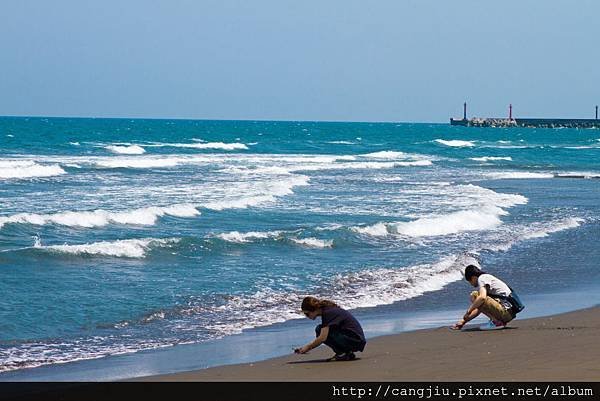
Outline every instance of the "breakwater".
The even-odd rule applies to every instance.
[[[550,119],[528,118],[484,118],[456,119],[450,118],[450,125],[462,126],[483,127],[520,127],[543,128],[600,128],[600,119]]]

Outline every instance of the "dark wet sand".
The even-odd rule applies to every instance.
[[[290,355],[253,363],[223,366],[187,372],[141,378],[147,381],[395,381],[527,381],[600,381],[600,306],[564,314],[540,318],[521,320],[517,319],[509,324],[509,328],[498,331],[479,331],[476,326],[469,326],[461,332],[452,331],[445,327],[397,334],[370,339],[364,353],[357,353],[359,359],[348,362],[324,362],[332,353],[330,349],[323,345],[306,355]]]

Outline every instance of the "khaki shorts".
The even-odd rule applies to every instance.
[[[480,307],[480,311],[493,319],[501,322],[506,323],[510,322],[513,318],[512,314],[497,301],[494,299],[488,296]],[[473,291],[471,294],[471,299],[479,295],[479,291]]]

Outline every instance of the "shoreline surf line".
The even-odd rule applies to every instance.
[[[463,381],[499,381],[514,380],[557,381],[584,381],[597,380],[600,374],[600,366],[596,363],[600,355],[600,348],[596,346],[597,337],[600,333],[600,306],[550,316],[518,320],[509,325],[510,329],[491,332],[478,330],[476,325],[469,325],[460,332],[451,332],[445,327],[434,328],[383,336],[370,339],[365,350],[355,362],[324,362],[331,352],[323,347],[303,356],[289,355],[252,363],[220,366],[204,369],[170,374],[137,378],[129,381],[377,381],[385,380],[402,381],[410,380]],[[547,347],[549,343],[553,344],[551,353]]]

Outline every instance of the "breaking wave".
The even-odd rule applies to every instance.
[[[106,149],[113,153],[120,154],[137,155],[145,153],[145,149],[142,147],[138,145],[131,145],[127,146],[117,145],[110,145],[105,147],[105,149]]]
[[[352,230],[358,233],[374,236],[386,236],[390,234],[403,235],[411,237],[440,236],[458,233],[466,231],[487,230],[492,229],[498,226],[502,223],[498,216],[507,213],[499,208],[491,208],[487,210],[472,210],[462,211],[440,216],[423,218],[409,222],[383,223],[378,223],[374,225],[365,227],[353,227]]]
[[[294,244],[311,248],[332,248],[334,243],[333,240],[325,240],[312,237],[306,238],[299,238],[295,235],[300,231],[298,230],[294,231],[279,231],[257,232],[249,232],[243,233],[236,231],[229,232],[216,235],[215,237],[228,242],[241,244],[254,242],[258,240],[262,240],[269,239],[277,241],[285,241]]]
[[[38,238],[34,246],[34,249],[48,252],[64,254],[90,256],[104,256],[130,258],[144,258],[150,249],[167,246],[179,242],[179,239],[153,239],[132,239],[126,240],[106,241],[77,245],[52,245],[42,246]]]
[[[279,237],[282,233],[282,231],[258,232],[251,232],[241,233],[237,231],[231,231],[233,232],[224,233],[216,235],[216,237],[228,242],[239,243],[248,243],[254,241],[252,240],[261,239],[274,238]]]
[[[509,213],[503,209],[519,205],[526,204],[528,200],[524,196],[516,194],[501,194],[488,189],[472,185],[454,187],[457,192],[461,190],[470,198],[474,198],[474,203],[469,209],[456,211],[448,214],[440,215],[424,216],[412,221],[404,222],[379,222],[372,225],[351,227],[352,231],[361,234],[378,237],[382,237],[390,235],[398,235],[412,237],[443,236],[468,231],[491,230],[502,224],[500,217]]]
[[[302,175],[296,175],[283,180],[272,181],[264,185],[261,192],[268,193],[264,195],[242,195],[235,197],[229,197],[201,204],[179,204],[161,207],[147,207],[125,211],[109,211],[100,209],[91,211],[71,211],[48,214],[20,213],[9,216],[0,216],[0,228],[9,223],[18,224],[44,225],[51,224],[74,227],[89,228],[105,226],[109,224],[138,225],[154,225],[159,218],[167,215],[177,217],[194,217],[200,214],[199,208],[221,211],[227,209],[241,209],[276,202],[278,197],[293,194],[293,187],[309,185],[309,177]]]
[[[0,228],[9,223],[40,225],[53,224],[72,227],[92,228],[104,226],[110,224],[147,225],[154,225],[158,218],[167,215],[177,217],[191,217],[199,215],[200,213],[195,206],[188,204],[180,204],[166,207],[149,207],[137,209],[131,211],[117,212],[102,210],[75,212],[71,211],[52,214],[43,214],[21,213],[6,217],[0,217]]]
[[[66,173],[58,164],[44,165],[32,161],[22,160],[2,160],[0,163],[0,179],[17,179],[41,177],[47,177],[61,175]]]
[[[370,158],[383,159],[392,159],[405,158],[410,155],[407,155],[406,153],[395,151],[378,151],[380,152],[375,152],[362,155],[362,156]]]
[[[476,144],[472,141],[458,140],[450,140],[436,139],[435,142],[436,142],[443,145],[451,147],[474,147],[475,145]]]
[[[333,240],[326,240],[314,238],[290,238],[291,241],[299,245],[315,248],[329,248],[333,247]]]

